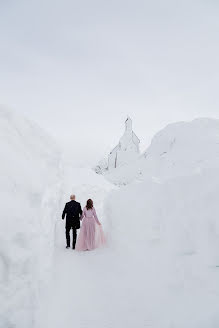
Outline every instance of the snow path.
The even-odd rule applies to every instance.
[[[82,328],[93,327],[97,328],[122,326],[126,328],[135,326],[137,318],[145,317],[145,310],[138,300],[141,298],[142,291],[140,287],[133,288],[135,281],[132,276],[133,272],[129,272],[128,267],[128,263],[121,260],[122,256],[112,248],[99,249],[91,252],[87,252],[79,253],[71,249],[65,250],[65,234],[64,223],[61,219],[57,223],[56,244],[52,279],[49,284],[48,289],[45,293],[37,325],[37,328],[59,328],[65,326]],[[96,205],[97,212],[100,219],[103,223],[104,230],[107,232],[107,225],[106,218],[104,214],[103,205],[105,197],[113,187],[101,177],[85,169],[78,170],[74,173],[66,168],[65,194],[63,198],[63,204],[67,200],[71,192],[75,192],[78,200],[80,200],[83,205],[88,197],[92,197]],[[150,323],[146,320],[142,318],[144,321],[144,327],[151,327]],[[74,181],[72,187],[70,181]],[[129,284],[132,282],[133,286]]]
[[[203,328],[207,327],[205,320],[209,317],[213,318],[218,311],[218,290],[216,290],[218,270],[210,267],[203,271],[204,264],[196,262],[192,254],[179,254],[173,257],[167,257],[165,248],[154,240],[145,240],[145,226],[133,225],[126,225],[124,220],[119,221],[120,212],[117,208],[116,224],[109,222],[103,206],[105,198],[113,187],[101,177],[89,170],[81,169],[69,172],[65,169],[66,178],[63,197],[63,207],[65,202],[69,198],[69,194],[75,192],[78,198],[83,206],[87,198],[92,197],[105,232],[112,231],[112,237],[107,248],[86,252],[79,253],[71,249],[65,250],[65,235],[64,222],[60,219],[57,223],[55,254],[51,280],[43,298],[36,328],[59,328],[63,327],[88,328],[131,328],[135,327],[144,328]],[[126,195],[123,200],[119,199],[122,209],[122,202],[126,201]],[[210,307],[207,317],[205,315],[205,310]],[[125,211],[122,217],[126,220]]]
[[[56,255],[55,272],[51,289],[49,305],[44,316],[44,322],[41,328],[56,328],[65,326],[85,328],[90,327],[135,327],[136,319],[145,315],[145,310],[138,304],[139,294],[142,290],[133,290],[129,283],[131,278],[123,270],[124,268],[116,261],[112,252],[107,250],[101,250],[90,253],[77,254],[71,250],[67,251],[58,249]],[[126,300],[128,295],[132,300],[128,305]],[[149,323],[146,322],[142,327],[150,327]]]

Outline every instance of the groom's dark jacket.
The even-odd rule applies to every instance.
[[[64,220],[66,214],[66,226],[70,227],[74,227],[80,225],[80,216],[82,213],[82,211],[80,203],[79,203],[74,200],[69,201],[71,202],[66,203],[65,207],[63,211],[62,218]]]

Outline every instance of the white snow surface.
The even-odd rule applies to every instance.
[[[102,327],[111,323],[106,312],[111,311],[104,299],[106,293],[110,292],[111,286],[106,280],[105,274],[108,280],[112,272],[109,268],[114,260],[114,254],[106,248],[92,251],[79,253],[71,249],[65,250],[65,222],[61,220],[61,212],[60,217],[56,224],[56,244],[53,269],[51,282],[42,297],[42,305],[38,317],[38,321],[35,327],[46,328],[56,328],[64,326],[85,327]],[[73,168],[70,163],[65,161],[64,168],[65,175],[64,186],[64,191],[62,199],[64,209],[65,202],[69,201],[69,195],[76,194],[76,201],[80,202],[83,208],[86,204],[87,198],[92,198],[97,212],[98,217],[102,224],[108,241],[110,244],[111,237],[112,223],[108,217],[104,207],[106,198],[110,191],[114,190],[115,186],[106,181],[103,176],[96,174],[92,169],[82,168]]]
[[[1,154],[0,169],[1,173],[0,178],[1,215],[0,224],[0,328],[30,328],[34,326],[36,310],[38,306],[40,291],[44,284],[51,265],[52,253],[54,248],[55,222],[59,207],[61,173],[60,168],[60,153],[54,142],[39,127],[5,108],[0,107],[0,144]]]
[[[124,187],[112,194],[109,200],[110,216],[114,223],[113,228],[113,245],[120,253],[121,267],[126,267],[125,284],[129,292],[125,302],[127,311],[126,318],[129,322],[128,327],[133,327],[135,319],[136,327],[172,328],[219,327],[219,291],[218,278],[219,272],[218,268],[219,260],[219,222],[218,218],[219,208],[218,196],[219,188],[219,169],[206,170],[199,175],[195,174],[190,176],[177,177],[161,183],[156,183],[152,179]],[[121,326],[124,326],[124,318],[121,318]],[[121,281],[123,285],[123,280],[121,276],[118,289]]]
[[[73,188],[80,196],[93,194],[97,204],[97,210],[108,237],[108,244],[106,248],[88,252],[78,253],[72,250],[65,250],[64,224],[61,220],[57,232],[57,241],[52,281],[50,285],[46,291],[37,327],[44,328],[57,328],[61,326],[70,326],[88,328],[146,327],[161,328],[204,328],[208,327],[217,328],[219,323],[219,287],[218,282],[219,268],[219,224],[218,219],[219,205],[218,201],[219,183],[219,170],[206,171],[201,175],[195,175],[188,177],[178,177],[160,184],[150,180],[113,190],[108,194],[109,190],[105,183],[101,185],[93,180],[94,185],[76,184]],[[84,173],[87,177],[91,174],[82,170],[77,177],[83,179]],[[103,212],[102,201],[108,193]]]
[[[53,277],[44,298],[38,328],[57,328],[61,326],[71,326],[87,328],[147,327],[160,328],[217,328],[219,324],[219,287],[218,282],[219,268],[219,223],[218,219],[219,207],[218,197],[219,191],[219,169],[216,163],[218,158],[217,147],[217,133],[218,121],[208,120],[197,120],[190,124],[202,129],[207,125],[205,135],[197,135],[192,147],[185,135],[185,144],[177,138],[178,144],[171,154],[177,166],[172,173],[169,161],[163,161],[160,151],[171,142],[172,132],[180,136],[181,123],[168,127],[158,141],[162,146],[159,151],[157,141],[152,143],[150,153],[158,162],[155,168],[151,167],[151,172],[127,186],[114,189],[97,174],[96,178],[91,172],[70,168],[66,173],[66,190],[77,192],[78,198],[83,199],[82,203],[93,194],[104,229],[107,233],[108,243],[107,248],[88,252],[79,253],[64,249],[65,238],[63,221],[58,223],[56,248]],[[176,156],[181,156],[180,148],[184,154],[192,155],[182,161]],[[208,147],[209,160],[202,149],[204,145]],[[72,189],[67,185],[72,180]],[[169,132],[171,137],[167,138]],[[207,159],[201,161],[196,159]]]
[[[199,174],[204,169],[219,168],[219,120],[206,118],[201,118],[188,122],[179,122],[171,124],[156,134],[146,152],[138,159],[136,161],[113,170],[104,176],[112,182],[119,185],[124,185],[136,180],[142,180],[153,177],[157,181],[163,181],[173,177],[184,176],[192,174]]]
[[[2,179],[1,193],[5,203],[1,220],[1,231],[0,248],[2,256],[1,267],[1,310],[3,314],[2,327],[57,328],[66,326],[84,328],[131,328],[135,327],[168,328],[218,328],[219,324],[219,223],[218,219],[219,207],[218,197],[219,191],[219,124],[217,120],[199,119],[189,123],[179,123],[168,126],[155,137],[145,156],[132,165],[119,169],[109,177],[114,183],[127,186],[116,187],[89,169],[72,167],[71,161],[65,161],[62,178],[59,168],[59,157],[55,146],[43,135],[41,144],[38,139],[39,131],[30,132],[25,123],[15,120],[19,133],[15,132],[12,117],[2,120],[5,150],[4,156],[8,161],[4,168],[7,174]],[[61,210],[73,192],[83,206],[88,198],[92,198],[107,238],[107,247],[89,252],[77,252],[65,249],[65,224],[61,219]],[[56,236],[53,265],[49,266],[52,251],[54,231]],[[50,269],[51,273],[47,286],[42,283]],[[11,165],[10,159],[16,156],[18,166]],[[9,206],[16,211],[13,216],[7,210]],[[33,146],[36,142],[38,146],[33,152]],[[38,308],[38,296],[42,299]],[[58,207],[60,196],[62,207]],[[64,179],[61,190],[59,184]],[[31,177],[34,169],[36,176]]]

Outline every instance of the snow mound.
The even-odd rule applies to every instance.
[[[128,264],[126,275],[127,284],[130,289],[130,297],[126,303],[130,305],[135,296],[141,309],[136,311],[135,318],[137,327],[143,327],[146,320],[150,327],[164,328],[175,327],[181,328],[208,327],[217,327],[219,322],[218,305],[219,288],[217,283],[219,260],[219,204],[218,200],[219,188],[219,120],[207,119],[197,119],[188,123],[177,123],[169,125],[155,136],[149,148],[141,158],[132,165],[118,169],[107,177],[115,183],[126,186],[110,194],[106,206],[107,217],[112,223],[112,246],[120,252],[121,262]]]
[[[219,318],[218,311],[218,303],[219,287],[217,282],[218,278],[219,252],[219,222],[218,218],[219,208],[218,196],[219,192],[219,169],[204,169],[201,174],[173,178],[158,184],[149,178],[142,183],[130,184],[111,194],[106,205],[108,219],[112,221],[112,245],[119,253],[124,267],[126,283],[130,290],[126,298],[127,306],[135,308],[132,300],[136,297],[138,306],[135,310],[136,326],[142,327],[148,319],[150,327],[162,328],[177,327],[181,328],[208,327],[218,327]],[[127,318],[131,318],[131,314],[127,312]]]
[[[0,181],[1,214],[0,225],[0,315],[0,327],[30,328],[34,325],[40,287],[45,279],[50,266],[50,262],[54,243],[54,221],[58,212],[60,189],[60,155],[56,144],[38,126],[7,109],[0,107],[0,141],[1,157],[0,168],[1,172]]]
[[[171,178],[181,176],[186,176],[191,174],[198,174],[204,169],[219,168],[219,120],[205,118],[201,118],[188,122],[182,122],[171,124],[156,134],[152,141],[150,146],[140,159],[135,162],[117,169],[105,177],[116,184],[127,184],[137,179],[143,180],[152,177],[157,181],[162,181]]]

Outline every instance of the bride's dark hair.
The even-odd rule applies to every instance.
[[[87,201],[87,205],[86,206],[87,210],[94,208],[93,207],[93,203],[92,199],[88,199]]]

